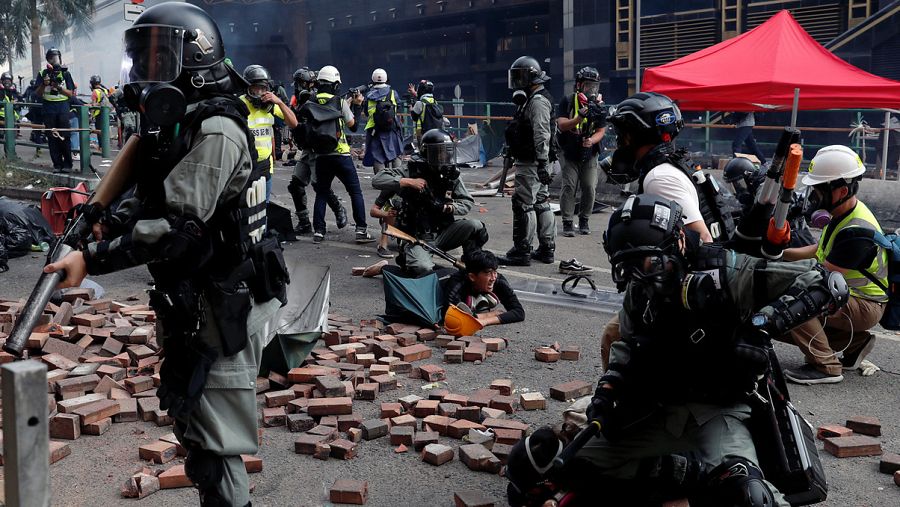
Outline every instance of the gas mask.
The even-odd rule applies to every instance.
[[[149,121],[157,126],[164,127],[173,125],[183,119],[187,106],[187,102],[184,92],[175,84],[182,83],[186,88],[192,85],[196,88],[203,86],[203,77],[182,72],[182,56],[184,36],[184,30],[179,27],[160,25],[148,25],[146,26],[135,26],[127,30],[123,37],[124,50],[121,71],[121,79],[125,102],[130,109],[142,112]]]
[[[804,216],[812,227],[821,229],[828,225],[832,217],[830,212],[836,205],[832,203],[832,190],[830,184],[824,184],[811,187],[807,199]]]
[[[523,106],[527,101],[527,95],[525,91],[521,90],[516,90],[512,95],[512,100],[515,105],[519,107]]]
[[[157,83],[144,86],[134,83],[125,84],[123,90],[124,99],[128,108],[135,111],[140,111],[153,125],[164,127],[175,125],[183,118],[186,112],[187,102],[185,96],[179,88],[167,83]]]
[[[599,92],[599,82],[593,81],[585,81],[580,84],[579,90],[587,97],[590,102],[595,102],[598,96]]]
[[[620,133],[617,138],[617,148],[612,154],[608,168],[604,167],[605,171],[611,180],[616,184],[626,184],[638,179],[640,175],[636,167],[636,148],[627,143],[626,134]]]
[[[270,91],[267,85],[261,85],[257,83],[253,83],[247,90],[247,97],[250,102],[255,108],[270,111],[274,105],[263,101],[263,96]]]

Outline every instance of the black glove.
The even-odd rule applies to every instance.
[[[597,388],[589,406],[586,411],[588,422],[596,420],[600,422],[601,426],[605,425],[608,418],[615,406],[615,402],[613,389],[606,388],[601,385]]]
[[[541,184],[548,185],[552,182],[552,176],[547,168],[547,163],[544,161],[538,161],[537,172],[538,178]]]

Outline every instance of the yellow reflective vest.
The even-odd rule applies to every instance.
[[[342,155],[350,153],[350,147],[344,134],[344,126],[345,126],[343,114],[343,99],[340,99],[341,116],[339,119],[339,129],[337,133],[338,144],[334,154],[338,154]],[[335,95],[323,92],[321,92],[316,94],[316,99],[320,104],[324,104],[334,97]]]
[[[284,117],[280,108],[273,104],[271,109],[260,109],[253,105],[246,95],[242,95],[240,99],[248,108],[250,112],[248,119],[248,127],[255,139],[255,147],[257,151],[257,162],[261,162],[267,159],[270,159],[270,172],[274,172],[274,160],[272,156],[274,149],[274,129],[275,117],[283,119]]]
[[[823,264],[832,250],[835,238],[840,230],[851,227],[861,227],[883,232],[877,220],[870,210],[862,201],[858,201],[854,209],[838,223],[831,222],[823,231],[816,253],[817,260]],[[883,289],[859,271],[850,269],[843,274],[850,289],[851,295],[865,299],[881,302],[887,301],[888,297]],[[887,252],[879,246],[878,251],[873,261],[866,271],[879,281],[884,287],[888,286]]]

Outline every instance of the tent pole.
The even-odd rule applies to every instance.
[[[704,135],[705,139],[705,147],[707,154],[711,154],[710,137],[710,130],[709,126],[710,118],[710,112],[706,110],[705,115],[705,120],[704,122],[706,126],[704,130],[706,131]]]
[[[795,87],[794,91],[794,95],[792,108],[791,123],[790,127],[795,128],[796,126],[798,109],[799,105],[799,99],[800,89]]]
[[[886,180],[886,176],[888,164],[888,150],[890,131],[890,124],[891,114],[889,111],[885,111],[884,122],[884,139],[883,143],[881,161],[882,159],[882,165],[881,172],[882,180]]]

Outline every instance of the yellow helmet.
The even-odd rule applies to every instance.
[[[456,336],[470,336],[483,328],[483,325],[473,316],[465,312],[455,305],[451,305],[447,310],[444,321],[444,328],[450,334]]]

